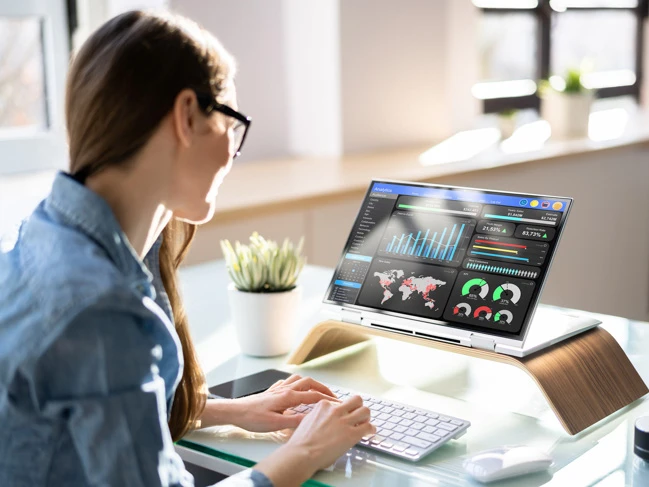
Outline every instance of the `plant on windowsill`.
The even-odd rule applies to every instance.
[[[502,111],[498,113],[498,127],[500,131],[502,140],[506,139],[512,136],[516,128],[518,110],[514,109],[508,109]]]
[[[588,130],[590,111],[594,97],[594,93],[582,84],[582,71],[575,69],[569,69],[564,78],[554,76],[548,81],[541,81],[539,90],[541,98],[541,117],[548,121],[551,127],[553,137],[565,138],[588,137]]]
[[[265,239],[256,232],[251,235],[249,246],[236,241],[234,246],[227,240],[222,240],[221,245],[231,283],[228,288],[228,294],[231,313],[242,352],[248,355],[265,357],[286,354],[291,348],[301,295],[301,288],[296,283],[307,260],[302,255],[303,237],[296,247],[287,238],[280,247],[275,241]]]

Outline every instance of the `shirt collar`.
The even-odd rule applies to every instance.
[[[92,239],[105,250],[109,257],[123,273],[134,281],[134,285],[147,288],[151,286],[142,286],[145,281],[148,285],[152,280],[152,275],[133,248],[121,228],[112,210],[106,201],[99,195],[78,182],[65,173],[59,172],[55,178],[51,192],[45,201],[45,207],[47,211],[55,212],[64,224],[77,229]]]

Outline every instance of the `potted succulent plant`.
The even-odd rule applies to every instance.
[[[234,246],[227,240],[220,241],[231,283],[228,288],[229,302],[232,316],[241,350],[244,354],[256,356],[275,356],[287,353],[291,347],[301,295],[301,289],[297,284],[298,278],[307,260],[301,254],[303,246],[303,239],[295,246],[287,238],[280,247],[276,242],[265,239],[255,231],[250,238],[250,244],[246,245],[236,241]]]
[[[549,122],[553,137],[587,137],[590,111],[594,96],[593,92],[582,85],[582,72],[577,69],[570,69],[564,78],[552,77],[549,82],[543,82],[541,89],[541,116]]]

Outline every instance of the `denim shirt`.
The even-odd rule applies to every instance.
[[[183,362],[182,351],[160,275],[158,254],[161,242],[160,238],[142,262],[133,250],[106,201],[62,172],[56,176],[51,193],[22,225],[13,249],[0,254],[0,486],[192,486],[193,479],[174,450],[167,422],[174,395],[182,374]],[[249,470],[228,479],[218,485],[271,486],[264,474]]]

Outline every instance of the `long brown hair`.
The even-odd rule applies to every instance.
[[[128,164],[129,160],[140,151],[172,108],[178,93],[186,87],[210,93],[216,98],[223,94],[232,79],[234,68],[232,58],[212,35],[188,19],[167,13],[131,11],[111,19],[90,36],[81,48],[70,67],[66,92],[66,120],[69,140],[70,172],[80,176],[80,180],[109,166]],[[178,287],[176,273],[197,230],[194,225],[173,220],[164,228],[160,259],[161,276],[172,307],[176,330],[180,338],[184,360],[183,376],[175,394],[169,423],[172,439],[177,440],[196,424],[205,406],[206,396],[205,378],[197,359]]]

